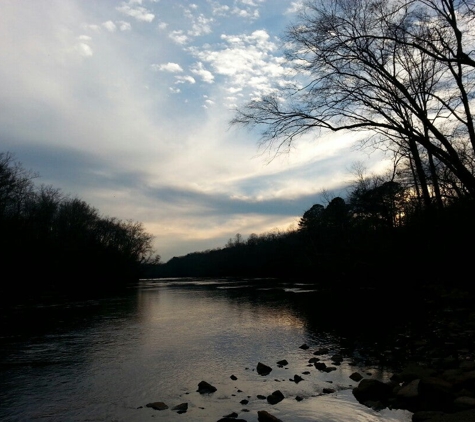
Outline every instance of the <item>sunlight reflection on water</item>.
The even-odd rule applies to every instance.
[[[248,280],[239,286],[223,280],[186,280],[184,284],[176,281],[144,281],[139,288],[123,296],[95,301],[81,301],[30,310],[30,317],[43,322],[32,332],[28,318],[24,327],[17,321],[16,334],[3,337],[0,346],[1,371],[0,384],[0,420],[5,421],[33,420],[38,419],[50,421],[93,420],[138,422],[150,418],[170,422],[187,420],[200,421],[215,421],[234,411],[249,422],[257,422],[257,410],[266,410],[287,422],[410,421],[410,412],[387,410],[376,412],[357,403],[351,392],[352,381],[348,377],[354,370],[346,360],[331,373],[320,372],[307,362],[322,343],[337,351],[338,346],[332,337],[310,329],[307,321],[291,306],[283,289],[277,291],[256,289]],[[186,417],[171,410],[159,411],[144,407],[148,402],[163,401],[171,407],[186,401],[189,407]],[[257,398],[258,394],[267,395],[278,389],[287,397],[280,403],[272,406]],[[218,390],[210,395],[201,395],[195,390],[202,379],[216,386]],[[270,365],[274,370],[266,377],[258,375],[255,368],[259,361]],[[321,395],[323,388],[329,386],[337,390],[332,395]],[[297,384],[288,380],[299,373],[305,380]],[[290,364],[283,368],[276,367],[276,361],[286,359]],[[303,342],[312,346],[308,351],[298,348]],[[383,378],[389,374],[373,371],[373,376]],[[330,364],[329,356],[321,356],[322,360]],[[236,382],[230,379],[231,374],[237,376]],[[244,399],[249,401],[246,405],[239,403]],[[304,401],[295,400],[300,395]]]

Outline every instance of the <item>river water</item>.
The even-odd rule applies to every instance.
[[[339,316],[322,303],[300,300],[315,295],[312,286],[286,283],[277,286],[264,280],[219,280],[169,279],[141,281],[138,285],[111,296],[92,299],[74,299],[48,298],[25,303],[14,301],[2,311],[0,347],[0,421],[7,421],[213,421],[234,412],[247,422],[257,422],[257,410],[265,410],[286,422],[344,422],[411,421],[411,413],[401,410],[374,410],[361,405],[354,399],[351,388],[357,384],[348,377],[356,370],[365,376],[387,380],[391,371],[371,364],[361,358],[365,351],[354,348],[341,350],[345,341],[358,345],[359,335],[353,326],[342,332]],[[321,372],[308,362],[319,347],[329,347],[329,353],[318,357],[329,365],[332,353],[343,352],[346,359],[331,372]],[[256,396],[266,396],[279,389],[286,398],[275,406]],[[204,380],[218,388],[216,392],[204,395],[197,392],[198,383]],[[259,361],[274,368],[268,376],[260,376],[255,369]],[[170,408],[161,412],[145,406],[147,402],[165,402]],[[188,412],[180,414],[171,408],[182,403],[188,403]],[[285,367],[278,367],[276,362],[282,359],[289,361]],[[304,379],[298,383],[290,380],[297,374]],[[323,388],[333,388],[335,392],[323,395]],[[307,343],[308,349],[300,348]]]

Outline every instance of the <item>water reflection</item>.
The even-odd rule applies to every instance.
[[[189,403],[188,421],[214,421],[234,411],[249,422],[257,422],[257,410],[268,410],[285,421],[304,422],[317,419],[322,422],[339,421],[410,421],[408,412],[383,411],[379,413],[358,404],[352,396],[349,376],[354,369],[347,359],[331,373],[322,373],[307,363],[318,346],[327,345],[334,351],[341,351],[341,336],[335,328],[334,313],[325,301],[304,293],[291,293],[297,289],[313,290],[305,286],[274,285],[267,281],[189,280],[145,281],[138,286],[113,297],[90,300],[57,300],[35,306],[23,305],[4,310],[0,348],[0,419],[7,421],[44,419],[52,421],[91,420],[142,421],[149,418],[171,422],[183,420],[183,416],[170,411],[159,412],[143,406],[151,401],[164,401],[170,406],[185,402]],[[268,395],[278,388],[287,397],[280,404],[272,406],[256,398],[258,394]],[[219,389],[210,397],[196,392],[197,383],[205,379]],[[268,377],[259,376],[254,369],[259,360],[274,368]],[[372,371],[374,377],[384,378],[388,372],[377,372],[379,368],[364,367],[364,371]],[[329,386],[336,390],[335,394],[322,396],[322,389]],[[297,384],[288,380],[299,373],[305,380]],[[289,365],[280,369],[275,362],[287,358]],[[298,348],[303,342],[311,345],[309,350]],[[330,364],[329,356],[321,356],[322,360]],[[298,395],[304,399],[301,403],[294,400]],[[244,398],[250,401],[245,406],[240,403]],[[231,374],[237,376],[236,382],[230,379]]]

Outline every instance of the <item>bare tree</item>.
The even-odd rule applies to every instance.
[[[315,131],[364,131],[368,133],[367,141],[371,146],[384,145],[398,146],[411,159],[425,203],[430,204],[427,176],[423,168],[421,154],[442,164],[457,182],[459,193],[475,197],[475,176],[473,171],[475,156],[475,131],[471,109],[471,100],[475,94],[475,62],[472,49],[472,32],[469,25],[474,15],[474,0],[334,0],[330,2],[322,0],[306,1],[296,24],[288,28],[286,35],[287,46],[286,58],[298,75],[293,89],[287,90],[252,101],[238,111],[230,124],[262,127],[262,143],[278,151],[288,151],[298,136]],[[428,177],[436,177],[435,172]]]

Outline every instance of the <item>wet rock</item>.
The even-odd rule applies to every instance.
[[[326,364],[322,362],[315,362],[314,365],[316,369],[323,371],[326,369]]]
[[[360,373],[356,372],[354,372],[348,377],[351,379],[356,382],[362,381],[363,377]]]
[[[209,394],[214,392],[217,391],[217,388],[205,381],[201,381],[198,385],[198,389],[197,392],[199,392],[201,394]]]
[[[364,379],[360,381],[358,386],[353,389],[353,394],[358,401],[362,403],[369,401],[385,401],[389,398],[392,389],[391,386],[378,380],[372,379]]]
[[[260,362],[257,365],[256,369],[259,374],[264,376],[269,374],[272,370],[272,368]]]
[[[312,354],[317,355],[322,355],[327,354],[329,353],[329,349],[324,347],[322,347],[318,349]]]
[[[282,420],[281,420],[267,412],[268,411],[258,411],[258,421],[261,422],[282,422]]]
[[[306,344],[302,344],[299,348],[303,349],[304,350],[310,349],[308,348],[310,347]]]
[[[320,359],[316,357],[311,357],[313,358],[310,358],[308,362],[310,363],[314,363],[319,361]]]
[[[176,412],[181,414],[184,413],[188,410],[188,403],[182,403],[172,408],[173,411],[178,411]]]
[[[165,403],[161,402],[152,402],[154,403],[150,403],[146,404],[146,407],[153,408],[153,409],[161,411],[161,410],[165,410],[169,408]]]
[[[285,397],[281,391],[279,390],[275,390],[271,395],[267,396],[267,399],[268,403],[273,405],[278,403],[282,401]]]

